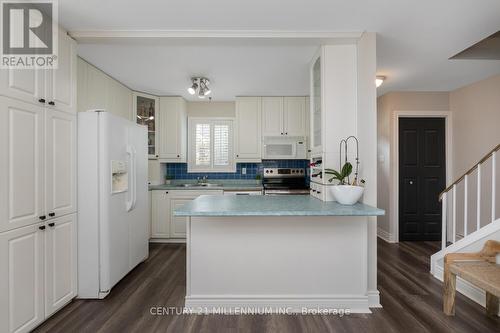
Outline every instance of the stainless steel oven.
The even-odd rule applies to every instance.
[[[297,168],[264,168],[263,173],[263,186],[265,195],[300,195],[309,194],[309,189],[306,183],[306,174],[305,169]]]

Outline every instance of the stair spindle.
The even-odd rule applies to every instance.
[[[453,203],[452,210],[453,208],[452,215],[453,213],[452,222],[452,242],[455,243],[456,241],[456,229],[457,207],[456,201],[457,197],[456,190],[456,185],[457,184],[453,185],[453,191],[452,189],[453,195]]]
[[[492,155],[492,193],[491,198],[492,196],[491,213],[491,218],[492,222],[495,221],[496,217],[496,152],[493,152]]]
[[[481,227],[481,168],[481,164],[478,164],[477,169],[477,223],[476,230],[479,230]]]
[[[443,251],[446,247],[446,242],[447,234],[446,236],[447,228],[447,194],[446,191],[443,195],[442,200],[442,249]]]
[[[468,175],[465,175],[464,180],[464,237],[467,236],[468,232],[467,233],[468,225]]]

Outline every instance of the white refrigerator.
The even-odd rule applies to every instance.
[[[148,257],[149,222],[148,175],[147,128],[125,119],[100,110],[78,113],[78,292],[78,298],[103,298],[108,295],[112,287],[137,265]]]

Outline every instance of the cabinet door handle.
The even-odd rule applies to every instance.
[[[40,231],[41,230],[45,230],[46,229],[45,225],[41,225],[43,226],[39,226]]]
[[[155,155],[157,159],[159,156],[159,155]]]
[[[239,154],[237,154],[236,157],[239,157]]]
[[[55,225],[55,223],[51,222],[53,223],[48,223],[49,228],[50,227],[54,227]]]
[[[47,101],[45,99],[41,98],[38,100],[40,103],[44,103]]]
[[[46,217],[44,214],[43,216],[39,216],[40,221],[41,220],[45,220],[46,218]]]
[[[164,193],[169,194],[169,192],[167,191]]]
[[[181,155],[177,155],[177,158],[181,157],[179,156]]]
[[[282,135],[285,133],[281,132],[281,136]]]
[[[56,213],[52,212],[48,214],[50,218],[51,217],[54,217],[56,215],[54,214]]]
[[[288,132],[286,132],[285,135],[288,135]]]
[[[48,104],[54,106],[55,104],[55,102],[54,101],[50,101],[49,103],[48,101]]]

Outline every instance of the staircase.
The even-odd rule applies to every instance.
[[[463,252],[477,252],[481,250],[485,242],[490,239],[500,241],[500,215],[498,210],[500,200],[497,187],[497,167],[497,155],[500,148],[500,143],[487,154],[474,166],[441,193],[440,198],[442,205],[442,250],[431,256],[431,274],[438,279],[443,281],[444,256],[448,253]],[[485,307],[485,292],[458,277],[457,282],[457,291],[470,298]]]

